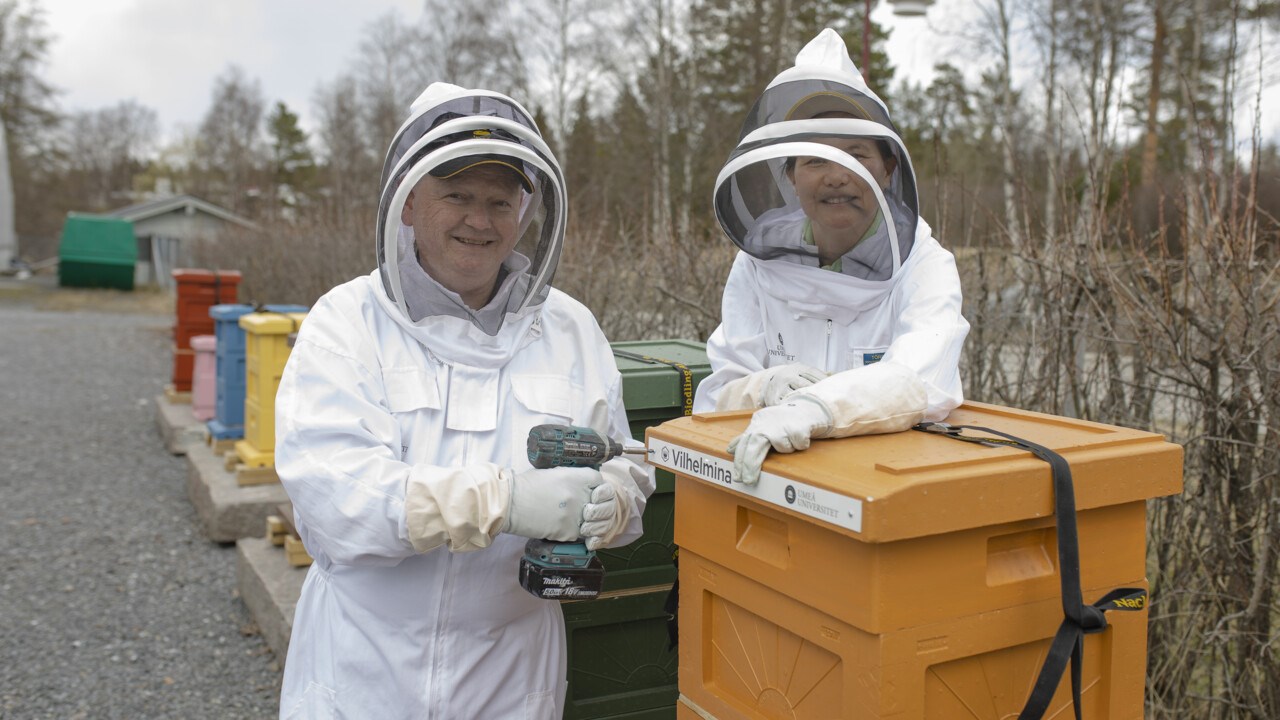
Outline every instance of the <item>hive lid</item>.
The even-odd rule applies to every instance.
[[[254,311],[252,306],[247,304],[235,303],[221,304],[211,306],[209,312],[210,317],[216,320],[225,321],[237,320],[242,316]]]
[[[223,285],[237,285],[241,279],[241,273],[236,270],[215,270],[184,268],[177,268],[172,270],[172,275],[177,282],[182,284]]]
[[[694,389],[711,371],[704,344],[686,340],[658,340],[654,341],[633,341],[612,343],[611,348],[623,382],[623,398],[628,411],[660,409],[672,409],[679,415],[686,406],[691,408]],[[686,384],[685,369],[689,373]]]
[[[989,447],[917,431],[814,442],[808,451],[786,455],[771,452],[764,464],[760,483],[751,487],[731,482],[732,458],[724,447],[747,426],[750,412],[714,413],[676,419],[647,430],[650,463],[692,477],[829,525],[866,542],[892,541],[1053,515],[1053,497],[1049,465],[1027,452],[1009,447]],[[1182,447],[1150,432],[972,402],[962,405],[946,419],[952,425],[983,425],[1045,446],[1062,454],[1072,467],[1078,511],[1182,492]]]
[[[237,303],[233,304],[221,304],[212,306],[209,311],[210,316],[215,320],[226,321],[238,320],[242,316],[255,311],[255,306],[244,303]],[[261,307],[263,311],[277,313],[306,313],[309,309],[306,305],[283,304],[268,304]]]
[[[216,336],[212,335],[198,335],[192,337],[190,341],[191,349],[198,352],[212,352],[216,351]]]
[[[244,315],[239,320],[239,324],[246,332],[256,334],[287,334],[297,332],[307,313],[285,313],[257,312]]]

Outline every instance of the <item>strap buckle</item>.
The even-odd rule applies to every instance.
[[[962,432],[961,428],[956,427],[944,422],[923,422],[914,426],[913,429],[924,432],[936,434],[956,437],[960,436]]]
[[[1107,629],[1108,623],[1103,610],[1092,605],[1082,605],[1081,630],[1083,634],[1094,634],[1103,632]]]

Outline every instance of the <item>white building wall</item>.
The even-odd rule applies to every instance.
[[[0,120],[0,270],[7,269],[17,250],[16,234],[14,218],[15,212],[14,192],[7,153],[7,145],[5,128],[2,120]]]
[[[166,289],[172,287],[173,281],[170,273],[173,268],[189,266],[191,262],[191,253],[185,244],[200,240],[214,240],[220,232],[227,230],[229,223],[214,216],[198,211],[188,214],[185,208],[179,208],[169,213],[133,222],[135,236],[139,238],[152,238],[152,262],[139,261],[135,271],[135,285],[154,284]]]

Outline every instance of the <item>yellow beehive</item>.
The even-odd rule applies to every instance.
[[[1046,463],[1017,448],[980,446],[919,432],[815,442],[807,452],[769,456],[758,486],[728,483],[732,462],[724,447],[747,425],[749,413],[680,418],[647,431],[651,462],[676,472],[676,542],[680,547],[679,685],[681,718],[892,718],[901,720],[1012,717],[1022,708],[1062,614],[1051,473]],[[1089,603],[1118,586],[1145,587],[1145,500],[1181,491],[1182,449],[1151,433],[973,403],[954,411],[949,423],[991,427],[1051,448],[1069,460],[1074,478],[1084,600]],[[1087,718],[1142,718],[1146,644],[1146,611],[1109,613],[1107,630],[1085,637],[1083,704]],[[1046,717],[1070,705],[1069,681],[1060,684]]]
[[[245,386],[244,439],[236,442],[235,451],[240,462],[249,467],[272,467],[274,463],[275,417],[275,397],[283,371],[291,350],[291,336],[297,332],[306,314],[261,312],[242,315],[238,321],[241,328],[245,330]]]

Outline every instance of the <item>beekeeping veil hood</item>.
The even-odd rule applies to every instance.
[[[738,143],[717,178],[713,203],[718,220],[729,237],[745,252],[761,260],[778,260],[817,268],[820,256],[814,242],[814,224],[821,221],[807,216],[793,179],[797,164],[809,160],[841,166],[857,177],[866,213],[874,216],[859,237],[849,238],[850,249],[828,266],[844,277],[844,283],[874,295],[888,290],[911,251],[919,213],[915,181],[908,155],[882,101],[870,90],[849,56],[843,40],[832,29],[825,29],[797,54],[795,66],[782,72],[768,85],[746,117]],[[849,150],[854,145],[872,152]]]
[[[566,220],[566,196],[561,168],[543,140],[531,115],[516,101],[495,92],[466,89],[446,83],[433,83],[412,103],[410,115],[393,137],[383,166],[376,234],[376,250],[382,282],[389,300],[415,325],[432,316],[449,315],[469,320],[488,335],[496,334],[506,316],[539,305],[546,299],[561,250]],[[516,172],[521,186],[519,239],[499,274],[497,290],[489,304],[478,310],[472,309],[428,275],[417,260],[413,228],[401,221],[406,198],[424,176],[447,177],[481,164],[499,164]]]

